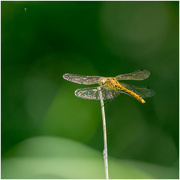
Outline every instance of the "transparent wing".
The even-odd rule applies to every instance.
[[[149,77],[150,76],[150,72],[148,70],[142,69],[131,73],[119,75],[115,77],[117,80],[143,80]]]
[[[136,86],[123,83],[120,83],[121,85],[130,90],[134,92],[140,96],[140,97],[144,98],[151,97],[155,95],[155,92],[151,89],[148,87],[142,87],[138,86],[140,87]],[[121,91],[119,92],[123,93],[125,92]]]
[[[80,98],[89,99],[99,100],[99,89],[98,91],[97,87],[91,87],[89,88],[84,88],[78,89],[75,91],[75,95]],[[120,92],[117,91],[112,89],[101,88],[102,96],[103,100],[112,99],[115,97],[116,97],[121,94],[120,93]]]
[[[63,75],[63,78],[67,80],[75,83],[88,85],[92,84],[96,84],[100,82],[100,80],[98,80],[102,77],[98,76],[87,76],[72,74],[67,73]]]

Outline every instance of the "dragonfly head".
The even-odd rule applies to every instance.
[[[100,84],[103,85],[107,82],[107,78],[101,78],[100,80]]]

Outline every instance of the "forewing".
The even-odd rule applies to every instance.
[[[89,88],[84,88],[78,89],[75,91],[75,95],[80,98],[89,99],[99,100],[100,99],[99,94],[99,89],[98,91],[97,87],[91,87]],[[112,99],[120,94],[118,91],[111,89],[101,88],[102,96],[102,98],[103,100]]]
[[[155,92],[151,89],[148,87],[144,87],[131,85],[123,83],[120,83],[121,85],[130,90],[134,92],[140,96],[140,97],[144,98],[151,97],[155,95]],[[123,91],[119,91],[122,92],[123,94]]]
[[[149,77],[150,76],[150,72],[148,70],[142,69],[131,73],[119,75],[115,77],[117,80],[143,80]]]
[[[63,75],[63,78],[67,80],[75,83],[88,85],[95,84],[99,83],[100,81],[99,79],[102,77],[98,76],[87,76],[72,74],[67,73]]]

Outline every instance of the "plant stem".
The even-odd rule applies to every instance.
[[[108,179],[109,179],[108,170],[108,159],[107,144],[107,138],[106,123],[105,115],[104,102],[102,96],[101,87],[98,87],[100,100],[101,104],[102,118],[103,122],[103,126],[104,140],[104,147],[103,154],[104,158],[105,172],[105,178]]]

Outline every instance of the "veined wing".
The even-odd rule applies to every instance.
[[[90,87],[88,88],[84,88],[78,89],[75,91],[75,95],[80,98],[89,99],[98,100],[100,99],[99,94],[99,89],[98,91],[97,87]],[[118,96],[119,94],[120,96],[120,92],[114,89],[111,89],[101,88],[102,95],[102,99],[105,100],[109,99],[113,99],[113,98]]]
[[[102,77],[98,76],[87,76],[72,74],[67,73],[63,75],[63,78],[67,80],[75,83],[88,85],[100,83],[100,80],[98,80]]]
[[[151,89],[148,87],[136,86],[123,83],[120,83],[122,86],[134,92],[140,96],[140,97],[145,98],[150,97],[155,95],[155,92]],[[119,91],[122,92],[123,94],[123,91]]]
[[[150,76],[150,72],[148,70],[142,69],[131,73],[119,75],[115,77],[117,80],[143,80],[149,77]]]

